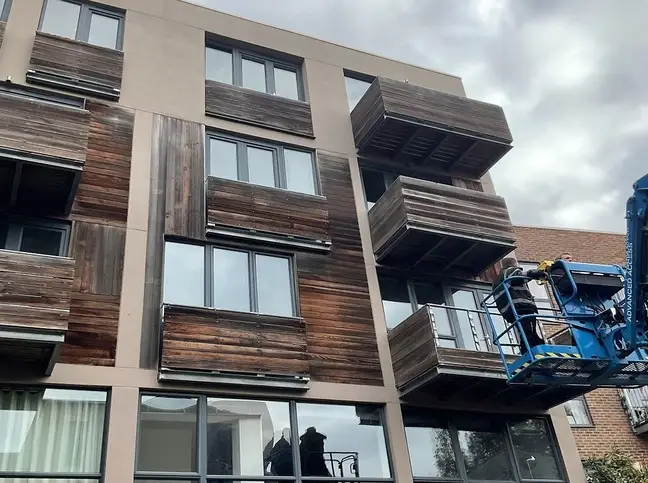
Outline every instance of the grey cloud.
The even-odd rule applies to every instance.
[[[637,0],[614,2],[606,0],[394,0],[272,0],[194,0],[215,9],[375,53],[462,76],[468,96],[503,105],[515,140],[515,147],[492,171],[497,191],[506,197],[514,223],[624,231],[624,202],[631,191],[631,183],[648,171],[648,90],[645,83],[648,76],[648,2]]]

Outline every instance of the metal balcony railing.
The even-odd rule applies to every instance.
[[[634,433],[641,434],[648,431],[648,386],[644,386],[639,388],[629,389],[624,388],[620,390],[620,394],[623,406],[629,417]]]

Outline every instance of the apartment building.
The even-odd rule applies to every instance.
[[[600,456],[615,447],[630,454],[637,462],[644,463],[648,454],[648,440],[645,439],[648,434],[648,391],[645,387],[638,389],[600,389],[574,399],[565,404],[570,425],[580,453],[583,458]],[[577,230],[516,226],[515,231],[517,238],[516,256],[523,266],[531,266],[543,260],[552,259],[565,251],[571,252],[575,260],[593,263],[625,265],[625,234]],[[539,306],[548,307],[552,304],[544,286],[530,284]]]
[[[449,481],[584,482],[582,467],[562,403],[580,395],[570,389],[510,388],[479,304],[489,289],[490,266],[515,248],[515,235],[504,200],[495,193],[487,171],[512,148],[511,134],[502,108],[465,97],[461,79],[237,18],[177,0],[0,0],[0,387],[0,482],[157,482],[318,481],[371,483]]]

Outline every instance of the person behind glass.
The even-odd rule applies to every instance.
[[[538,314],[538,309],[533,296],[527,285],[526,280],[521,278],[511,280],[507,283],[510,299],[506,294],[503,284],[504,281],[512,277],[528,277],[534,279],[543,279],[547,277],[546,272],[534,269],[524,272],[515,258],[509,257],[501,261],[502,268],[493,284],[493,290],[500,287],[494,295],[496,306],[507,323],[511,324],[515,323],[514,307],[518,316]],[[538,335],[536,316],[523,318],[520,322],[530,348],[545,343],[543,338]],[[520,333],[520,348],[522,355],[528,351]]]

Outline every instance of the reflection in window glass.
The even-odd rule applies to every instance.
[[[101,459],[106,405],[106,393],[101,391],[92,391],[53,389],[47,389],[43,391],[0,391],[0,427],[2,434],[0,441],[0,468],[6,472],[89,473],[99,472]]]
[[[247,59],[242,59],[242,86],[248,88],[263,92],[266,92],[265,64]]]
[[[298,403],[297,408],[298,427],[300,436],[300,451],[303,476],[318,476],[380,478],[390,478],[390,473],[385,442],[385,437],[380,415],[380,409],[368,406],[347,406]],[[344,460],[341,470],[332,460]]]
[[[250,302],[249,257],[247,252],[213,248],[213,303],[215,308],[237,311],[242,311],[247,312],[251,311]]]
[[[41,27],[41,31],[52,34],[73,39],[76,38],[77,29],[81,6],[77,4],[62,0],[48,0],[44,14]]]
[[[290,270],[290,262],[288,258],[263,255],[256,255],[256,276],[258,303],[258,312],[260,313],[281,316],[294,316],[293,306],[292,285]]]
[[[523,479],[556,480],[560,479],[560,474],[557,462],[549,436],[546,420],[541,419],[530,419],[517,424],[511,425],[510,430],[515,455]]]
[[[142,395],[140,405],[139,440],[138,444],[137,467],[138,471],[159,471],[182,472],[197,471],[197,453],[196,449],[197,437],[197,399],[189,397],[170,397],[148,396]]]
[[[569,424],[572,426],[592,425],[587,408],[585,398],[581,396],[577,398],[566,402],[564,405],[566,411]]]
[[[248,146],[247,150],[249,177],[249,182],[254,184],[271,187],[275,187],[274,162],[273,151]]]
[[[204,306],[204,248],[200,246],[170,242],[165,242],[164,276],[164,303],[194,306]]]
[[[289,190],[309,194],[316,194],[315,179],[313,171],[313,165],[312,154],[307,152],[284,149],[284,156],[286,171],[286,188]]]
[[[237,475],[262,476],[270,474],[280,476],[294,476],[294,470],[292,457],[289,409],[288,403],[247,400],[238,400],[207,398],[208,411],[207,444],[207,473],[214,475]]]
[[[22,234],[20,246],[20,251],[32,253],[57,256],[60,255],[60,251],[63,234],[63,231],[42,228],[31,226],[25,226],[22,230]]]
[[[205,55],[206,71],[205,75],[207,80],[211,80],[229,84],[233,84],[233,74],[232,53],[217,49],[211,48],[206,48]]]
[[[92,12],[90,20],[90,28],[88,42],[92,44],[112,49],[116,49],[119,29],[119,20],[116,18],[98,14]]]
[[[413,312],[406,281],[384,278],[380,277],[379,280],[383,306],[387,327],[388,329],[392,329],[409,317]]]
[[[296,100],[299,100],[297,74],[295,71],[283,69],[275,66],[274,68],[275,88],[276,94],[280,96]]]
[[[364,81],[348,77],[345,76],[345,84],[349,107],[349,111],[352,111],[358,102],[366,92],[369,87],[371,83]]]
[[[232,180],[239,180],[237,156],[237,143],[225,141],[219,139],[209,138],[209,175]]]
[[[512,479],[512,473],[509,456],[502,432],[458,430],[458,435],[460,448],[464,458],[464,462],[468,478],[472,480],[508,480]]]
[[[449,429],[439,428],[417,427],[406,427],[406,434],[412,470],[415,478],[459,478],[456,464],[456,460],[452,446]]]

